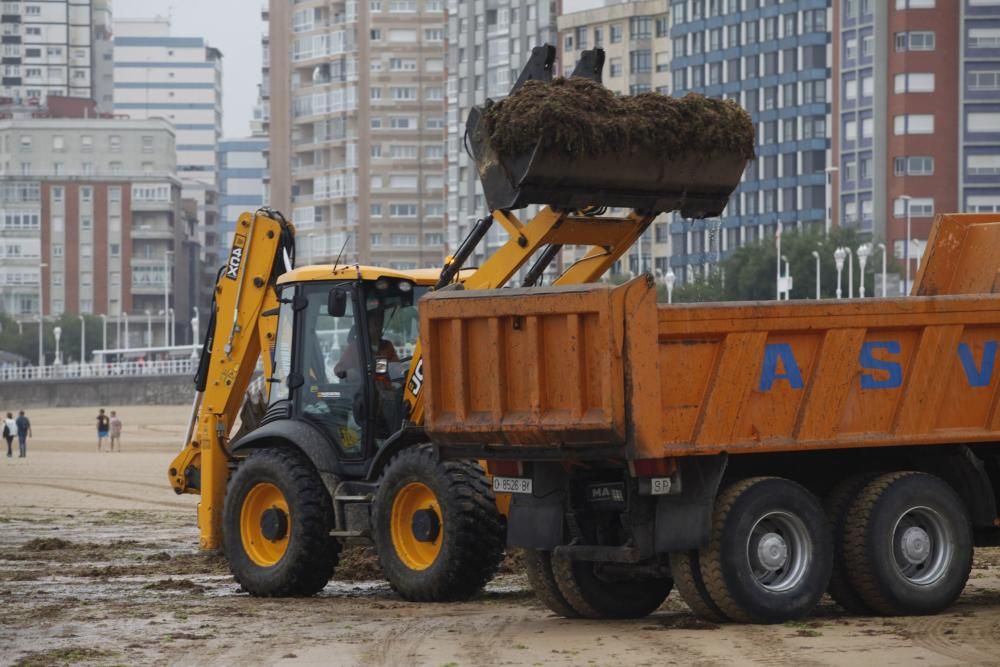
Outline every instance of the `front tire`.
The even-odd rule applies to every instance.
[[[266,597],[309,596],[322,590],[333,574],[339,555],[339,543],[328,535],[334,524],[331,499],[314,467],[302,454],[294,450],[272,448],[254,451],[240,464],[229,483],[223,509],[223,550],[236,582],[252,595]]]
[[[832,566],[832,540],[828,521],[821,505],[815,496],[799,484],[780,478],[759,477],[738,481],[722,492],[716,500],[711,537],[708,547],[700,552],[701,573],[707,591],[720,610],[732,620],[750,623],[779,623],[804,617],[814,608],[827,588]]]
[[[503,523],[491,488],[482,469],[472,462],[438,462],[429,444],[404,449],[390,461],[382,475],[372,508],[374,539],[380,563],[392,587],[406,600],[424,602],[465,600],[473,596],[495,575],[503,555],[504,539]]]
[[[885,615],[913,615],[934,614],[948,607],[959,597],[968,579],[972,564],[973,548],[971,523],[967,509],[953,488],[938,477],[921,472],[897,472],[878,477],[864,488],[850,507],[845,529],[845,559],[854,589],[871,608]]]
[[[616,619],[641,618],[647,616],[661,606],[671,591],[674,581],[669,577],[633,577],[628,575],[626,566],[625,576],[609,576],[604,564],[553,557],[551,562],[555,581],[563,598],[580,617],[595,619],[609,618]]]

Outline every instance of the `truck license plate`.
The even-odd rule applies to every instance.
[[[493,488],[494,492],[528,494],[532,494],[532,478],[497,477],[493,477]]]

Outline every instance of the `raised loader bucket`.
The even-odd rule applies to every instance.
[[[467,147],[475,159],[489,209],[519,209],[535,203],[561,210],[579,210],[594,206],[631,208],[648,214],[677,210],[685,217],[702,218],[720,215],[753,155],[753,127],[749,115],[733,103],[690,95],[680,99],[653,93],[618,97],[600,84],[605,53],[600,49],[585,51],[570,79],[551,79],[555,48],[548,45],[536,48],[507,99],[471,109],[466,126]]]

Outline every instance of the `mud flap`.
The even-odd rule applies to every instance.
[[[549,551],[564,543],[564,514],[566,510],[566,499],[568,495],[568,478],[560,463],[532,463],[533,490],[532,494],[513,494],[508,519],[507,546]]]
[[[716,456],[696,457],[686,457],[680,461],[681,494],[659,497],[656,509],[655,548],[657,554],[697,549],[708,543],[714,502],[727,462],[727,454],[721,454]]]

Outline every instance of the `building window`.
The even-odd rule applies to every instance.
[[[379,203],[370,204],[370,217],[382,217],[382,205]]]
[[[931,9],[935,7],[935,0],[896,0],[896,10],[919,9]]]
[[[417,204],[390,204],[390,217],[397,218],[415,218],[417,215]]]
[[[141,137],[141,148],[142,152],[147,153],[152,153],[154,150],[154,136],[145,135]]]
[[[930,51],[935,49],[935,33],[931,31],[913,31],[909,32],[896,33],[896,51]]]
[[[896,176],[922,176],[933,175],[934,171],[934,158],[930,156],[904,156],[894,158],[894,172]]]
[[[621,24],[613,24],[610,28],[610,43],[618,43],[622,41],[623,31]]]
[[[623,69],[622,60],[620,57],[614,57],[609,60],[610,71],[609,75],[613,78],[621,77]]]
[[[89,186],[84,186],[80,188],[80,198],[82,202],[91,202],[93,198],[93,188]]]
[[[935,78],[933,73],[904,73],[895,76],[895,93],[899,94],[906,93],[933,93],[935,88]]]
[[[629,24],[630,34],[630,39],[633,41],[643,39],[649,39],[652,35],[652,21],[650,17],[634,17],[630,18]]]
[[[968,73],[968,89],[971,91],[995,91],[1000,90],[1000,70],[982,70],[978,71],[972,71]]]
[[[993,154],[971,155],[967,156],[966,168],[969,176],[1000,176],[1000,153]]]
[[[630,74],[643,73],[647,73],[651,72],[652,68],[651,51],[647,49],[630,51]]]
[[[375,246],[382,246],[382,237],[381,233],[371,233],[370,236],[370,245],[374,247]]]
[[[588,31],[586,27],[578,27],[575,32],[576,38],[577,49],[583,50],[588,48],[587,45],[587,33]]]
[[[121,135],[109,135],[108,139],[110,152],[121,152]]]
[[[909,213],[910,217],[934,217],[934,198],[917,198],[915,197],[909,200]],[[899,218],[905,218],[907,215],[906,199],[898,198],[894,200],[894,217]]]
[[[109,246],[109,255],[112,257],[118,257],[120,254],[120,244],[115,243],[111,243]]]
[[[967,123],[966,127],[969,132],[976,132],[996,134],[1000,134],[1000,112],[981,112],[977,113],[969,113],[967,116]]]

